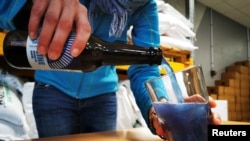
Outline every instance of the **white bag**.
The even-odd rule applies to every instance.
[[[25,84],[24,82],[23,88],[23,92],[22,101],[25,115],[28,123],[31,130],[28,133],[31,139],[38,138],[38,133],[36,125],[33,111],[32,100],[34,86],[34,82],[26,82]]]
[[[118,110],[117,121],[117,130],[124,129],[128,129],[140,127],[147,127],[146,123],[137,105],[133,94],[130,88],[130,84],[128,80],[126,80],[124,81],[119,83],[119,90],[118,90],[116,95],[117,95]]]
[[[4,120],[0,120],[0,140],[10,141],[15,140],[20,140],[29,139],[29,137],[25,130],[26,127],[25,127],[21,125],[17,125],[10,122]]]
[[[24,81],[23,83],[24,80],[23,80],[19,77],[8,72],[3,70],[0,67],[0,83],[6,84],[8,87],[14,90],[17,90],[20,94],[22,91]]]
[[[19,138],[28,139],[25,137],[28,137],[27,133],[29,129],[29,127],[25,117],[22,104],[20,100],[17,95],[18,95],[16,91],[12,89],[0,82],[0,119],[1,123],[0,130],[0,139],[2,139],[9,138],[14,140],[14,139]],[[4,127],[7,126],[8,126],[9,124],[10,128]]]

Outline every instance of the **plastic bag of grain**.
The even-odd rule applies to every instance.
[[[5,140],[10,138],[11,139],[15,140],[17,138],[27,139],[28,138],[28,134],[27,133],[29,129],[24,113],[22,104],[18,96],[17,92],[12,89],[9,88],[8,85],[5,84],[0,82],[0,125],[1,123],[0,130],[0,139],[1,139]],[[6,130],[8,129],[3,127],[7,126],[9,127],[8,130]],[[17,130],[16,126],[20,128]],[[6,138],[6,135],[8,135],[8,138]]]

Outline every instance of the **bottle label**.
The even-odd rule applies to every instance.
[[[31,40],[29,36],[27,40],[26,51],[29,63],[30,64],[32,68],[41,69],[50,69],[50,66],[48,64],[47,57],[42,55],[38,53],[37,48],[38,38],[34,40]]]
[[[75,58],[70,55],[70,49],[72,45],[76,35],[75,33],[72,33],[69,37],[65,45],[64,44],[63,52],[59,58],[60,59],[54,60],[49,59],[47,56],[44,56],[38,53],[37,49],[37,45],[39,38],[32,40],[28,37],[27,42],[27,46],[26,51],[28,59],[29,62],[32,68],[39,69],[56,69],[73,70],[77,71],[81,70],[81,66],[80,62],[78,58]]]

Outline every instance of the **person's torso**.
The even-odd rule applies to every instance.
[[[109,92],[113,92],[117,90],[118,86],[118,77],[116,71],[116,66],[103,66],[93,71],[89,72],[85,72],[53,71],[37,70],[35,74],[35,79],[42,82],[47,83],[56,87],[63,91],[69,95],[78,98],[85,98],[90,97]],[[110,42],[118,42],[127,43],[127,33],[125,29],[120,38],[114,37],[110,37],[108,33],[109,33],[109,28],[112,18],[112,14],[100,13],[94,17],[94,21],[92,24],[92,34],[105,41]]]

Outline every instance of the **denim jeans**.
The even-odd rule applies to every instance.
[[[66,94],[52,86],[38,82],[36,82],[35,87],[33,94],[33,110],[38,132],[39,137],[47,137],[52,136],[67,135],[79,133],[85,133],[101,131],[114,130],[116,129],[117,105],[116,93],[110,93],[104,94],[90,98],[81,100],[72,97]]]

